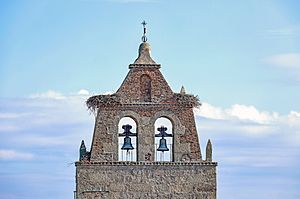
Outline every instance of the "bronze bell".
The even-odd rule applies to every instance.
[[[166,140],[163,136],[160,140],[159,146],[157,150],[158,151],[162,151],[162,152],[166,151],[170,151],[169,150],[166,143]]]
[[[161,137],[158,149],[156,150],[158,151],[162,151],[162,152],[166,151],[170,151],[169,150],[167,146],[166,139],[163,137],[172,137],[172,134],[170,134],[166,133],[167,128],[163,126],[161,126],[161,127],[157,129],[160,133],[159,134],[155,134],[155,137]]]
[[[132,150],[135,148],[132,146],[131,139],[129,136],[126,136],[124,139],[124,143],[121,149],[124,150],[128,150],[126,151]]]
[[[124,133],[119,134],[119,136],[125,136],[123,146],[120,148],[123,150],[127,150],[127,153],[129,150],[133,150],[135,148],[132,145],[130,136],[136,136],[136,133],[134,133],[130,132],[130,129],[132,129],[132,126],[128,124],[127,125],[123,125],[122,128],[124,129]]]

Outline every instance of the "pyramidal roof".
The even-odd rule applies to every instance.
[[[145,102],[143,96],[142,98],[143,93],[148,93],[149,97],[147,98],[150,99],[145,101],[148,103],[157,103],[170,100],[173,96],[173,92],[165,79],[160,71],[160,64],[157,64],[151,57],[151,51],[150,44],[144,41],[140,44],[139,49],[138,58],[134,62],[134,63],[129,65],[130,70],[127,75],[120,87],[116,93],[120,96],[122,103],[141,103]]]

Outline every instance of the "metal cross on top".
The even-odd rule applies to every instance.
[[[147,22],[146,24],[145,20],[141,23],[143,26],[144,32],[142,37],[142,41],[145,42],[147,41],[146,32],[146,28]]]

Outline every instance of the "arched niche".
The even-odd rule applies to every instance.
[[[118,127],[118,160],[121,161],[137,161],[137,125],[134,119],[130,117],[126,116],[127,117],[123,117],[119,120]],[[125,125],[130,125],[131,127],[132,128],[128,129],[132,134],[136,134],[134,135],[129,135],[133,149],[131,150],[122,149],[123,145],[124,147],[125,138],[124,133],[126,130],[126,129]]]
[[[174,130],[172,122],[169,118],[165,117],[161,117],[157,118],[154,124],[155,147],[155,161],[167,161],[172,162],[174,158],[174,148],[173,146]],[[166,151],[161,151],[162,148],[169,149]],[[166,134],[164,135],[166,136],[162,137],[162,133]],[[164,145],[164,142],[166,142],[166,145]],[[164,141],[162,140],[165,139]]]
[[[141,95],[140,97],[141,101],[148,102],[152,101],[151,100],[151,79],[148,75],[144,74],[142,76],[141,74],[140,81],[140,95]]]

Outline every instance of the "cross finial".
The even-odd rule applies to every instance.
[[[147,22],[146,24],[145,19],[141,24],[143,25],[144,33],[143,31],[142,41],[145,42],[147,41],[146,32],[146,28]]]
[[[145,20],[140,24],[142,24],[144,28],[146,28],[144,27],[148,24],[145,22]]]

